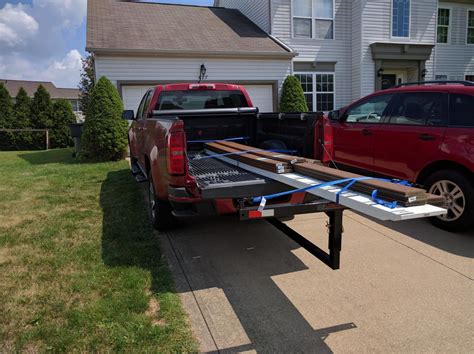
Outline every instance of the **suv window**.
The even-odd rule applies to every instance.
[[[348,109],[346,116],[346,122],[376,123],[379,123],[386,114],[390,102],[394,95],[392,94],[386,94],[373,97]]]
[[[147,94],[144,105],[143,110],[142,117],[143,119],[147,118],[146,114],[150,101],[151,100],[153,95],[153,91],[149,91]]]
[[[450,126],[474,127],[474,96],[472,96],[461,94],[450,94]]]
[[[389,122],[391,124],[414,125],[423,125],[436,126],[445,125],[446,121],[443,112],[444,98],[443,100],[444,94],[440,92],[420,92],[416,93],[409,93],[399,94],[397,103],[391,115]]]
[[[161,93],[154,110],[185,110],[208,109],[236,108],[245,107],[249,107],[246,99],[242,92],[238,91],[226,91],[204,90],[198,90],[194,91],[165,91]]]

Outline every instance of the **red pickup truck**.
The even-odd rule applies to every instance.
[[[182,84],[160,85],[150,89],[143,98],[135,116],[133,111],[124,111],[124,119],[133,120],[128,136],[133,173],[148,183],[151,216],[154,228],[165,229],[174,225],[175,216],[240,213],[248,198],[290,190],[288,186],[228,165],[215,159],[204,159],[199,157],[207,141],[235,138],[242,138],[242,142],[250,145],[273,149],[292,149],[307,156],[313,155],[315,125],[323,114],[259,114],[242,85],[207,84]],[[322,211],[335,205],[315,201],[316,198],[299,193],[273,201],[273,208],[280,217],[290,217],[298,212]]]
[[[368,175],[387,176],[407,180],[425,187],[431,193],[445,196],[448,215],[432,218],[435,225],[451,230],[459,230],[468,229],[474,225],[474,82],[423,82],[401,85],[391,89],[380,91],[359,100],[337,111],[332,111],[322,124],[324,133],[324,148],[317,157],[340,168]]]

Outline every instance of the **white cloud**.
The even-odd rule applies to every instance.
[[[39,26],[38,22],[31,16],[25,12],[26,6],[19,4],[15,6],[7,3],[0,11],[0,41],[11,47],[19,45],[25,44],[26,40],[33,37],[38,32]]]
[[[81,55],[77,49],[69,50],[66,42],[69,37],[75,34],[78,29],[84,22],[86,14],[87,0],[32,0],[32,4],[25,4],[19,3],[15,5],[7,3],[0,11],[0,78],[53,81],[57,86],[72,87],[77,87],[80,75],[81,63]]]

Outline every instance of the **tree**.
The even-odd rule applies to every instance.
[[[288,76],[285,80],[283,85],[280,106],[280,112],[308,112],[308,107],[305,98],[303,89],[299,80],[296,76]]]
[[[95,83],[95,69],[94,58],[91,53],[86,59],[82,59],[82,67],[81,78],[79,83],[80,97],[80,105],[81,111],[85,114],[87,111],[89,105],[90,97],[91,92],[94,87]]]
[[[51,138],[51,146],[54,148],[62,148],[72,146],[73,142],[71,137],[69,125],[76,122],[76,118],[73,112],[71,104],[68,100],[64,99],[58,99],[53,103],[52,114],[52,120],[53,124],[50,136]]]
[[[15,102],[13,110],[14,112],[15,128],[24,129],[31,128],[31,100],[26,91],[21,86],[15,98]],[[20,132],[14,134],[14,145],[17,150],[22,150],[31,149],[32,145],[33,137],[31,132]]]
[[[7,128],[5,129],[13,128],[14,123],[13,110],[13,106],[12,101],[10,95],[8,91],[3,84],[0,83],[0,128]],[[12,149],[12,133],[0,132],[0,150],[8,150]]]
[[[123,104],[117,90],[109,80],[105,77],[101,77],[92,91],[90,97],[89,106],[86,112],[86,117],[82,139],[82,156],[87,159],[98,160],[118,160],[124,157],[127,144],[127,133],[128,125],[126,121],[122,119]]]
[[[48,91],[40,84],[33,97],[31,112],[32,126],[39,129],[51,129],[53,124],[52,119],[52,103],[50,95]]]

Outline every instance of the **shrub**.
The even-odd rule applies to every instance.
[[[52,119],[52,103],[50,95],[48,91],[40,84],[34,95],[32,103],[32,107],[31,111],[32,115],[32,124],[34,128],[43,129],[49,129],[53,126]]]
[[[95,69],[94,58],[91,53],[86,59],[82,59],[82,67],[81,78],[79,83],[80,97],[80,107],[82,112],[86,113],[88,109],[90,98],[91,93],[93,88],[95,84]]]
[[[123,104],[118,92],[111,82],[105,77],[101,77],[93,89],[90,97],[89,106],[86,113],[86,117],[82,139],[82,149],[81,154],[83,158],[95,160],[118,160],[124,157],[126,151],[127,141],[127,131],[128,125],[126,121],[122,119]]]
[[[13,112],[13,106],[12,101],[10,95],[8,91],[3,84],[0,83],[0,128],[8,129],[13,128],[14,121]],[[12,140],[13,134],[5,132],[0,132],[0,150],[11,150],[12,146]]]
[[[15,128],[22,129],[26,129],[31,128],[31,100],[28,96],[26,91],[21,87],[18,92],[15,98],[14,111]],[[13,147],[17,150],[26,150],[32,148],[33,137],[33,133],[29,132],[20,132],[14,134]]]
[[[73,112],[71,104],[68,100],[64,99],[58,99],[53,103],[52,116],[53,127],[50,135],[51,139],[51,146],[54,148],[62,148],[72,146],[73,142],[70,132],[69,125],[76,122],[76,118]]]
[[[283,84],[280,106],[280,112],[308,112],[308,107],[305,98],[303,89],[299,80],[296,76],[288,76],[285,80]]]

